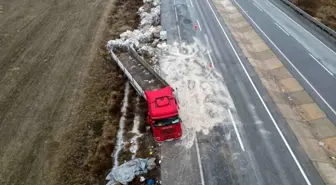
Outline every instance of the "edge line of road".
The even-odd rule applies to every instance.
[[[234,127],[234,129],[236,133],[239,143],[243,152],[244,150],[245,152],[245,148],[242,141],[239,133],[234,119],[230,109],[228,109],[229,114]]]
[[[324,98],[315,88],[308,80],[295,66],[287,57],[276,45],[267,35],[255,22],[237,2],[236,0],[231,0],[234,1],[237,6],[241,9],[250,20],[259,30],[269,41],[279,52],[288,62],[291,66],[300,76],[310,87],[318,96],[323,102],[332,112],[335,116],[336,114],[336,112],[331,106]]]
[[[198,25],[200,31],[202,31],[202,29],[198,19],[196,21]]]
[[[191,5],[191,7],[195,7],[193,5],[192,0],[189,0],[189,1]]]
[[[289,36],[289,33],[282,28],[277,22],[274,22],[276,25],[277,26],[288,36]]]
[[[296,164],[305,180],[308,185],[312,185],[311,184],[301,165],[297,159],[295,155],[292,150],[287,141],[276,122],[273,116],[267,106],[265,102],[262,98],[259,91],[258,90],[253,81],[249,75],[246,69],[237,52],[228,36],[218,18],[210,3],[209,4],[209,0],[207,0],[208,5],[210,8],[216,20],[225,36],[228,41],[230,46],[233,50],[239,62],[242,67],[252,86],[260,100],[271,119],[279,134],[287,148]],[[237,4],[239,4],[234,0],[232,0]],[[245,12],[243,9],[242,10]]]
[[[263,10],[254,2],[253,1],[254,6],[256,6],[259,10],[263,12]]]
[[[200,153],[199,149],[197,136],[195,132],[195,142],[197,155],[198,161],[200,172],[201,184],[204,185],[205,185],[204,177],[203,172],[202,164],[201,162]]]
[[[336,52],[329,47],[325,44],[319,39],[315,36],[302,26],[290,17],[280,9],[271,2],[268,0],[267,1],[280,12],[288,18],[293,22],[304,30],[313,37],[324,46],[329,49],[332,53],[336,55]]]
[[[180,44],[182,42],[181,33],[180,32],[180,28],[178,24],[177,27],[179,38]]]
[[[311,58],[312,58],[323,68],[332,76],[334,76],[334,74],[327,68],[325,67],[327,66],[325,66],[315,57],[310,53],[309,54]]]

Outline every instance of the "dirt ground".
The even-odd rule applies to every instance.
[[[0,1],[0,149],[0,184],[94,184],[105,184],[105,181],[98,181],[112,165],[110,155],[114,147],[114,141],[120,114],[120,103],[123,97],[124,84],[125,80],[116,65],[112,63],[104,47],[108,38],[113,39],[126,29],[137,27],[138,18],[135,13],[140,4],[141,0],[65,0],[61,1],[23,0]]]
[[[336,0],[291,0],[296,4],[302,9],[311,15],[315,17],[321,21],[323,23],[333,29],[336,30]]]

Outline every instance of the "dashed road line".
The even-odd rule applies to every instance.
[[[203,172],[201,160],[200,153],[199,149],[197,136],[195,132],[195,143],[197,155],[199,168],[200,172],[201,184],[204,185],[205,185]]]
[[[260,11],[264,11],[254,2],[253,1],[254,6],[256,6]]]
[[[302,28],[304,30],[314,38],[320,43],[327,48],[335,55],[336,55],[336,52],[334,51],[325,44],[311,33],[303,27],[298,23],[291,18],[285,13],[277,7],[272,3],[268,1],[269,3],[285,16],[288,18],[298,26]]]
[[[289,33],[284,30],[277,22],[274,22],[277,26],[278,27],[288,36],[289,36]]]
[[[334,73],[333,73],[327,68],[316,58],[310,53],[308,54],[323,68],[332,76],[334,76]]]
[[[228,109],[229,114],[234,127],[234,129],[236,133],[239,143],[243,152],[244,150],[245,152],[245,148],[242,141],[239,133],[234,119],[230,109]]]
[[[215,12],[209,2],[209,0],[207,0],[208,5],[210,8],[221,29],[229,43],[229,44],[234,52],[234,53],[243,69],[248,79],[257,95],[263,105],[265,109],[272,121],[275,127],[284,143],[287,149],[291,155],[294,161],[302,175],[308,185],[311,185],[311,183],[308,178],[301,165],[297,159],[296,157],[283,134],[274,118],[266,104],[257,88],[246,69],[237,52],[228,36],[218,18]],[[233,1],[243,10],[238,3],[234,0]],[[247,16],[248,14],[244,11]]]
[[[193,6],[194,8],[192,0],[189,0],[192,8]]]
[[[248,14],[236,1],[237,0],[233,0],[245,14],[250,20],[259,30],[269,41],[279,52],[288,62],[291,66],[300,76],[309,86],[318,96],[328,108],[332,111],[334,115],[336,115],[336,111],[333,108],[324,98],[315,88],[308,80],[295,66],[287,57],[268,36],[255,22]]]
[[[177,25],[178,33],[180,42],[182,42],[181,36],[180,29],[179,25]]]
[[[212,68],[214,68],[214,65],[213,60],[211,56],[209,50],[207,53],[209,57],[211,64]]]
[[[201,24],[200,26],[199,20],[196,20],[197,23],[200,30],[201,31],[202,31]]]

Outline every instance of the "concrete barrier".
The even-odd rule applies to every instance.
[[[288,0],[280,0],[284,3],[293,9],[298,13],[305,17],[307,19],[314,23],[317,26],[323,30],[331,36],[335,38],[336,38],[336,32],[324,24],[314,18],[310,15],[304,11]]]

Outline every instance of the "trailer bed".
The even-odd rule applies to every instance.
[[[156,90],[164,87],[165,85],[152,73],[144,66],[134,57],[128,52],[124,53],[122,53],[118,55],[118,57],[121,62],[129,73],[130,73],[133,78],[138,84],[143,91],[150,90]]]

